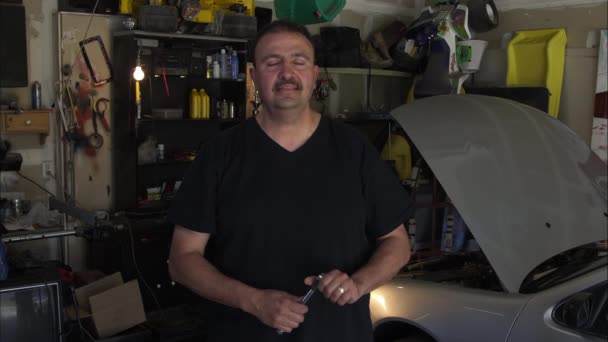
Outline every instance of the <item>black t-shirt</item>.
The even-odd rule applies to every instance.
[[[283,290],[299,297],[306,293],[305,277],[336,269],[351,274],[366,263],[372,252],[376,239],[390,232],[405,221],[411,210],[411,203],[405,190],[399,185],[397,177],[381,158],[375,148],[357,131],[341,122],[322,117],[318,127],[308,141],[294,152],[288,152],[267,135],[253,118],[221,134],[203,146],[179,190],[169,215],[171,222],[196,231],[211,233],[205,255],[221,272],[256,288]],[[308,303],[309,310],[303,323],[293,333],[280,335],[253,316],[234,308],[216,304],[209,316],[209,341],[332,341],[371,342],[372,336],[368,295],[361,298],[357,303],[340,307],[317,292]]]

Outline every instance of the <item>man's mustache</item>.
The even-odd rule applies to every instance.
[[[298,81],[294,79],[291,79],[287,80],[279,80],[273,87],[273,91],[275,91],[279,90],[279,88],[285,85],[291,85],[295,86],[296,90],[301,90],[302,88],[302,84]]]

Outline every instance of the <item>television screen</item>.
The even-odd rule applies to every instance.
[[[61,304],[60,285],[56,282],[42,283],[44,282],[32,283],[10,284],[0,281],[0,341],[43,341],[58,342],[62,341],[61,334]]]
[[[28,86],[28,72],[26,38],[25,13],[25,7],[17,1],[5,2],[0,1],[0,87],[23,87]]]

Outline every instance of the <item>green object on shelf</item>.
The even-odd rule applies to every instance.
[[[274,3],[277,19],[293,21],[300,24],[312,24],[332,21],[341,11],[345,7],[346,0],[275,0]]]

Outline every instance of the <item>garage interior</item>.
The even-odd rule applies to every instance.
[[[446,339],[449,329],[459,330],[457,306],[475,312],[465,301],[448,301],[438,331],[424,324],[424,311],[415,318],[397,311],[382,317],[398,293],[384,287],[370,294],[375,341],[491,341],[488,336],[503,336],[502,341],[598,341],[608,339],[608,284],[606,277],[607,234],[606,179],[608,100],[607,94],[608,4],[606,0],[523,1],[519,0],[347,0],[304,1],[204,0],[196,1],[49,0],[0,0],[0,341],[205,341],[206,332],[206,301],[170,278],[167,264],[173,228],[166,215],[185,174],[202,146],[223,132],[255,116],[261,103],[249,73],[253,57],[251,49],[256,32],[275,19],[289,19],[306,25],[312,35],[319,75],[310,105],[322,115],[345,123],[363,134],[395,172],[404,188],[414,197],[415,214],[404,224],[411,242],[411,259],[396,278],[433,283],[422,291],[440,297],[434,286],[455,287],[482,294],[486,301],[504,301],[504,306],[493,314],[509,321],[507,297],[517,298],[521,317],[538,322],[564,335],[540,334],[534,325],[515,329],[516,314],[501,335],[501,327],[477,318],[477,325],[489,324],[496,335],[472,331]],[[533,124],[548,125],[565,135],[546,137],[543,128],[538,128],[539,139],[570,138],[559,143],[578,148],[580,170],[597,170],[595,193],[580,197],[589,217],[575,218],[578,227],[560,235],[568,247],[603,227],[602,237],[558,257],[602,263],[604,282],[570,285],[569,292],[535,315],[521,309],[545,290],[537,280],[553,269],[556,259],[544,260],[514,290],[493,267],[494,258],[467,225],[469,212],[461,210],[443,178],[403,123],[411,108],[431,102],[435,96],[463,97],[445,102],[458,104],[470,96],[489,97],[512,101],[546,116]],[[478,123],[464,120],[449,127],[454,131],[472,132]],[[562,172],[572,192],[585,192],[578,178]],[[535,177],[535,170],[519,164],[508,168],[524,177]],[[425,137],[443,134],[443,125],[429,126]],[[560,223],[545,220],[542,230],[560,230]],[[455,144],[440,152],[458,154],[462,146]],[[527,139],[523,130],[509,138]],[[453,114],[466,113],[465,109],[453,108]],[[517,131],[496,129],[488,134]],[[504,216],[528,216],[513,211]],[[584,268],[580,263],[570,273],[575,273]]]

